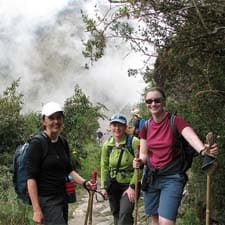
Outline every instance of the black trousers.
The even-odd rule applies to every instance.
[[[67,225],[68,223],[68,205],[65,199],[65,196],[61,195],[62,196],[40,196],[39,199],[41,208],[44,215],[44,225]]]
[[[129,187],[129,184],[122,184],[118,183],[115,181],[113,181],[110,186],[109,191],[108,189],[109,198],[109,202],[112,214],[113,214],[114,221],[114,225],[133,225],[133,217],[134,203],[130,202],[128,197],[127,194],[123,195],[124,191]]]

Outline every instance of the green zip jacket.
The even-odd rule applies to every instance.
[[[107,181],[111,178],[115,178],[119,183],[130,184],[130,185],[135,184],[136,177],[136,173],[134,172],[133,165],[133,160],[138,146],[140,142],[138,138],[134,136],[132,140],[132,147],[134,151],[134,155],[126,148],[124,148],[124,150],[121,161],[118,173],[116,175],[116,170],[120,153],[121,151],[121,146],[123,146],[126,144],[127,136],[128,135],[124,135],[121,142],[120,142],[118,147],[115,146],[115,141],[113,137],[104,142],[101,153],[101,188],[106,188]],[[108,145],[112,147],[112,150],[110,154],[108,150]],[[141,175],[139,179],[140,181],[141,179]]]

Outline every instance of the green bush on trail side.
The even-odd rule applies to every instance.
[[[101,148],[102,147],[97,144],[94,144],[90,143],[85,146],[86,150],[87,148],[88,153],[86,158],[82,160],[81,161],[81,167],[80,174],[87,179],[90,178],[91,178],[92,172],[93,170],[97,170],[97,174],[99,178],[100,176],[100,162]]]
[[[183,214],[182,218],[179,218],[178,216],[177,223],[175,224],[180,225],[199,225],[200,223],[199,218],[198,220],[197,215],[194,209],[190,208],[187,208],[184,215]]]
[[[0,172],[1,170],[0,179],[0,225],[34,225],[34,224],[31,219],[32,218],[32,214],[31,207],[22,203],[21,201],[17,199],[14,190],[12,183],[12,174],[10,173],[8,168],[4,166],[0,166]]]

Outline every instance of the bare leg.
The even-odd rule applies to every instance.
[[[158,214],[156,215],[151,216],[151,225],[159,225],[159,218]]]
[[[163,217],[159,216],[159,225],[175,225],[175,221],[170,220]]]

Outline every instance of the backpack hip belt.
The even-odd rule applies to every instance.
[[[177,158],[173,160],[169,163],[163,167],[161,168],[157,168],[150,166],[149,167],[149,174],[155,176],[163,176],[172,175],[178,173],[182,173],[182,170],[181,159],[182,158],[178,157]]]

